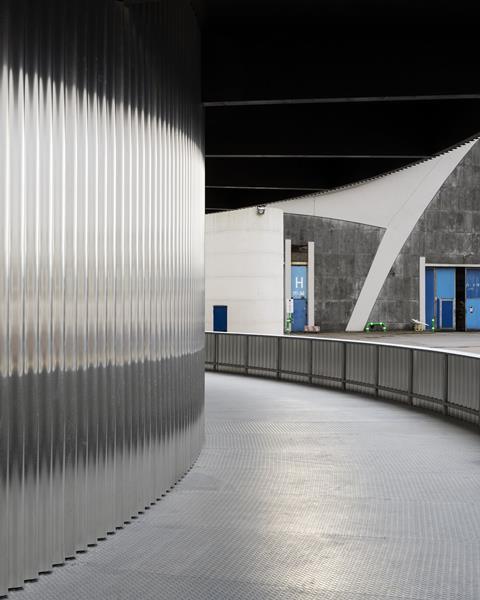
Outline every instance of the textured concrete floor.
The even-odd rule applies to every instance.
[[[309,337],[324,337],[359,340],[363,340],[403,345],[422,346],[434,348],[445,349],[476,354],[480,354],[480,332],[437,332],[433,334],[429,332],[422,333],[410,332],[386,332],[373,332],[369,333],[363,332],[344,332],[336,333],[304,334]]]
[[[170,495],[137,521],[80,557],[10,596],[15,600],[122,600],[131,599],[214,600],[219,599],[304,600],[479,600],[480,588],[480,438],[477,433],[426,414],[371,399],[292,384],[229,375],[209,374],[207,378],[207,442],[195,467]]]

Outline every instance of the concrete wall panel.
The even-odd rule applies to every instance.
[[[439,189],[419,219],[394,262],[382,287],[370,316],[372,320],[385,320],[394,328],[408,327],[411,318],[419,318],[422,312],[419,303],[419,271],[420,257],[425,257],[425,263],[456,264],[480,264],[480,144],[476,142]]]
[[[311,216],[284,214],[285,238],[291,238],[293,245],[313,241],[315,254],[315,322],[323,331],[344,329],[348,322],[384,232],[383,229],[362,224]]]
[[[285,211],[287,219],[296,215],[316,222],[315,217],[336,223],[315,242],[318,247],[317,278],[330,277],[335,267],[342,280],[347,273],[349,282],[332,283],[331,287],[345,286],[346,302],[343,307],[332,304],[338,299],[336,291],[327,290],[323,312],[330,311],[328,328],[343,329],[347,305],[355,294],[355,303],[347,318],[347,330],[362,330],[368,320],[385,320],[394,327],[407,325],[412,317],[418,318],[418,259],[421,253],[417,253],[417,261],[405,265],[395,261],[410,235],[413,242],[432,247],[432,253],[445,257],[464,256],[470,252],[476,255],[480,236],[474,232],[475,204],[478,194],[473,181],[479,175],[476,160],[464,159],[475,142],[469,142],[444,154],[392,174],[342,190],[279,202],[273,205]],[[425,245],[417,225],[424,211],[440,189],[445,190],[452,189],[443,201],[444,191],[440,197],[439,212],[430,211],[431,233]],[[366,231],[354,237],[351,222],[384,228],[385,232],[371,260],[367,249],[370,244]],[[362,276],[362,285],[360,293],[351,290],[358,284],[358,277],[351,277],[352,257],[368,270]],[[400,294],[401,280],[385,282],[390,271],[392,277],[404,277],[403,269],[416,274],[417,279],[403,283],[405,294]],[[452,183],[445,182],[455,168],[456,175]],[[455,193],[456,210],[452,210],[451,196]],[[384,298],[382,305],[374,308],[377,298]],[[412,290],[417,290],[415,299]]]

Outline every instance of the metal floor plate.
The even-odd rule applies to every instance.
[[[167,497],[132,524],[73,561],[10,596],[15,600],[130,600],[303,599],[350,600],[478,600],[480,596],[480,437],[470,429],[408,408],[363,397],[292,384],[231,375],[207,374],[207,439],[205,448],[191,473]]]

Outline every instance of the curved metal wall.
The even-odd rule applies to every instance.
[[[203,440],[203,349],[204,345],[203,266],[204,166],[200,94],[199,31],[187,0],[125,5],[114,0],[2,0],[0,7],[0,217],[2,221],[0,265],[0,595],[52,568],[127,522],[173,485],[196,459]]]

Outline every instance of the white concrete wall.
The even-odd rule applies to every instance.
[[[267,207],[263,215],[257,215],[255,207],[206,216],[205,249],[205,287],[206,291],[205,314],[205,326],[207,331],[213,329],[213,305],[228,305],[228,331],[279,334],[283,334],[283,263],[284,257],[283,210]]]
[[[315,326],[315,243],[311,241],[308,241],[308,300],[307,304],[308,310],[308,326]]]
[[[290,239],[285,239],[284,254],[284,297],[283,295],[284,303],[284,322],[286,325],[286,321],[289,315],[290,304],[289,301],[291,297],[291,248],[292,244]]]
[[[455,167],[477,141],[473,140],[442,154],[396,172],[341,189],[272,203],[273,207],[280,208],[286,213],[310,215],[361,223],[381,227],[388,228],[395,217],[401,212],[410,212],[409,200],[415,195],[423,210]],[[418,194],[417,188],[426,182],[431,185],[426,185],[422,194]]]

